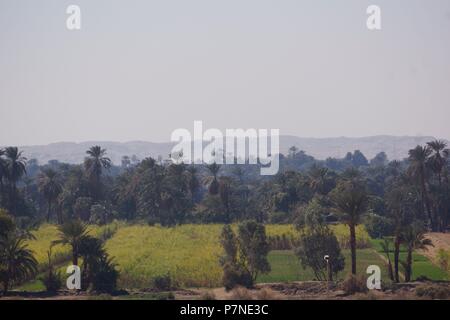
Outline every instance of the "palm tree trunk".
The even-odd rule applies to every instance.
[[[47,222],[50,222],[51,214],[51,200],[48,200],[48,207],[47,218]]]
[[[432,215],[431,208],[429,201],[428,194],[425,181],[425,175],[423,172],[421,175],[421,179],[422,197],[424,199],[422,199],[425,204],[428,216],[430,221],[431,227],[433,231],[436,231],[435,223]]]
[[[351,255],[352,265],[351,270],[352,268],[352,274],[356,275],[356,238],[355,225],[352,223],[349,224],[350,234],[350,239]]]
[[[78,250],[76,248],[72,248],[72,261],[73,265],[78,266]]]
[[[398,283],[400,281],[399,276],[399,262],[400,244],[400,240],[398,234],[395,238],[394,247],[394,270],[395,282],[397,282]]]
[[[389,258],[388,263],[388,267],[389,277],[391,281],[394,281],[394,275],[391,261]]]
[[[5,275],[5,277],[3,281],[3,295],[6,295],[8,291],[9,287],[9,279],[8,275]]]
[[[405,275],[405,282],[409,282],[411,281],[412,273],[412,252],[413,248],[410,246],[408,246],[408,250],[407,257]]]

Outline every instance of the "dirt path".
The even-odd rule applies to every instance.
[[[450,251],[450,233],[428,233],[424,236],[432,241],[433,245],[434,246],[429,246],[425,251],[424,249],[418,250],[419,253],[425,256],[435,263],[437,263],[437,255],[439,250],[442,249],[447,250],[445,251]]]

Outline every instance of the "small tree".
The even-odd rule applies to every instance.
[[[271,269],[267,259],[267,256],[269,252],[269,245],[267,239],[264,225],[258,223],[252,220],[241,223],[238,228],[239,254],[243,266],[251,275],[253,282],[255,281],[259,273],[268,273]]]
[[[224,249],[224,255],[221,257],[220,262],[224,270],[223,282],[226,289],[229,290],[238,285],[248,287],[252,287],[258,275],[262,273],[266,273],[270,271],[270,266],[267,260],[267,255],[269,251],[269,245],[267,241],[264,226],[253,221],[248,221],[240,224],[238,228],[238,235],[237,237],[229,225],[225,225],[222,231],[221,238],[221,243]]]
[[[90,236],[85,236],[80,243],[79,252],[83,261],[82,265],[83,283],[83,289],[88,289],[89,287],[96,292],[113,292],[116,288],[116,286],[118,275],[114,262],[108,256],[101,240]]]
[[[24,236],[16,234],[15,232],[10,232],[7,236],[0,240],[0,280],[3,285],[3,293],[6,294],[12,284],[17,284],[37,273],[37,262],[33,255],[32,251],[28,249],[25,243],[26,238]]]
[[[296,252],[302,264],[303,268],[311,267],[317,280],[332,280],[333,276],[344,269],[345,265],[345,259],[341,252],[338,240],[332,231],[326,226],[319,226],[315,228],[308,228],[301,231],[299,245],[296,250]],[[328,261],[330,270],[330,274],[328,274],[327,263],[324,258],[325,256],[329,257]]]
[[[61,287],[62,286],[62,282],[60,272],[55,272],[54,267],[54,265],[52,259],[52,247],[49,247],[51,248],[47,251],[48,261],[48,270],[46,274],[41,279],[45,286],[47,292],[54,293],[58,291]]]
[[[52,242],[52,245],[62,244],[63,245],[69,245],[72,250],[72,261],[73,265],[78,265],[78,260],[80,253],[80,248],[82,241],[86,238],[88,233],[87,228],[85,224],[78,220],[69,221],[58,227],[59,235],[59,239]]]
[[[406,261],[404,265],[405,271],[405,282],[408,282],[412,280],[412,254],[414,249],[427,249],[427,246],[433,246],[433,245],[430,239],[425,238],[425,230],[422,224],[418,222],[416,222],[406,227],[403,236],[407,249],[407,257]]]

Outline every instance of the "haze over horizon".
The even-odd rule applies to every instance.
[[[450,76],[450,1],[435,0],[432,5],[426,0],[371,1],[349,0],[344,3],[330,0],[273,0],[223,1],[193,0],[189,1],[97,0],[58,1],[0,0],[0,120],[0,145],[44,145],[57,142],[112,141],[122,142],[133,141],[168,142],[173,129],[184,128],[193,131],[193,120],[203,120],[205,128],[279,128],[281,135],[322,138],[331,137],[367,137],[381,135],[406,136],[431,136],[450,140]],[[366,27],[366,7],[371,4],[379,5],[382,11],[382,31],[369,31]],[[80,31],[67,31],[66,26],[66,9],[72,3],[81,7],[82,27]]]

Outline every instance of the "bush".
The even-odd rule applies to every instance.
[[[50,268],[48,272],[41,279],[41,280],[46,288],[46,291],[50,293],[55,293],[59,290],[60,290],[63,284],[60,273],[58,272],[54,272],[52,268]]]
[[[115,264],[109,259],[105,257],[103,257],[95,268],[92,279],[92,287],[94,291],[98,292],[107,293],[111,293],[115,291],[117,286],[117,281],[119,273],[115,268]]]
[[[357,293],[364,293],[368,291],[367,285],[365,280],[364,277],[360,276],[356,276],[352,274],[351,274],[346,277],[342,284],[342,288],[344,292],[348,295],[351,295]]]
[[[394,230],[394,226],[391,219],[375,214],[368,214],[365,220],[365,227],[369,235],[373,238],[380,239],[384,237],[393,235]]]
[[[170,276],[170,274],[167,274],[163,275],[157,276],[152,279],[153,287],[160,291],[168,291],[172,289],[172,280]]]
[[[433,299],[448,299],[450,296],[450,289],[446,287],[437,285],[425,284],[421,285],[416,288],[416,295],[420,297],[425,297]]]
[[[228,263],[224,265],[223,282],[224,287],[228,291],[238,286],[242,286],[248,288],[253,287],[253,281],[252,277],[250,273],[235,265]]]

